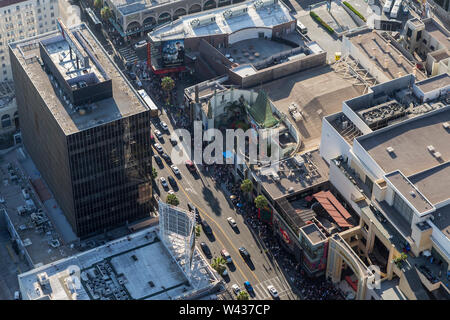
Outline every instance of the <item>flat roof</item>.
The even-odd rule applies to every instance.
[[[447,106],[420,116],[392,125],[363,136],[356,138],[361,145],[381,168],[387,173],[400,169],[405,176],[409,176],[431,168],[440,163],[427,148],[432,145],[435,151],[439,152],[444,161],[450,158],[450,132],[444,128],[443,123],[450,121],[450,107]],[[388,146],[394,149],[392,154],[387,151]]]
[[[432,223],[436,225],[447,238],[450,239],[450,205],[446,205],[446,206],[440,208],[433,212],[434,220],[432,220]]]
[[[424,213],[433,209],[433,205],[424,197],[424,195],[398,170],[386,175],[386,179],[391,182],[403,197],[405,197],[408,202],[420,213]]]
[[[14,5],[19,3],[27,1],[28,0],[1,0],[0,3],[0,8],[2,8],[8,6]]]
[[[450,198],[450,179],[444,177],[450,177],[450,162],[447,162],[436,166],[428,170],[419,173],[409,177],[408,178],[425,196],[432,204],[436,204],[444,201]]]
[[[450,50],[450,32],[441,25],[438,26],[438,22],[433,19],[431,19],[427,21],[424,21],[425,29],[429,34],[433,37],[445,47]]]
[[[110,0],[111,2],[122,14],[127,15],[133,13],[138,12],[154,7],[165,4],[169,4],[184,1],[182,0]]]
[[[155,29],[149,33],[149,37],[154,41],[199,37],[221,34],[229,34],[247,28],[256,28],[264,27],[268,28],[295,20],[290,14],[289,9],[280,1],[274,3],[258,9],[255,8],[255,4],[262,0],[251,0],[243,2],[179,17],[176,21]],[[241,15],[232,17],[228,18],[223,17],[225,12],[231,10],[243,9],[247,7],[247,12]],[[195,18],[201,21],[207,20],[212,23],[197,26],[193,26]],[[265,0],[267,4],[271,0]]]
[[[270,167],[266,168],[262,168],[258,171],[257,176],[260,180],[263,187],[273,200],[275,200],[294,194],[301,192],[328,181],[328,173],[329,169],[327,164],[320,155],[318,149],[301,154],[306,164],[306,170],[298,167],[295,163],[294,158],[290,158],[285,160],[280,161],[281,167],[276,173],[279,177],[278,182],[270,175],[275,170]],[[307,180],[307,175],[311,179]]]
[[[415,83],[415,85],[419,88],[425,93],[430,92],[437,89],[443,88],[450,87],[450,76],[447,72],[442,74],[438,75],[428,79],[420,81]]]
[[[55,31],[10,44],[11,49],[17,58],[32,82],[46,103],[50,111],[66,135],[68,135],[94,127],[101,124],[113,121],[146,111],[147,109],[135,90],[128,81],[117,66],[85,24],[81,24],[68,28],[71,30],[78,30],[88,43],[88,45],[107,75],[112,81],[113,97],[95,102],[90,104],[92,110],[82,115],[66,106],[65,105],[59,95],[59,90],[55,88],[48,74],[44,71],[39,62],[35,59],[29,59],[26,57],[40,57],[39,42],[45,39],[49,39],[59,35],[59,31]]]
[[[29,300],[41,299],[46,296],[52,300],[122,300],[137,299],[148,300],[153,299],[162,300],[173,299],[193,292],[193,288],[189,283],[188,279],[159,238],[157,228],[152,227],[116,240],[109,242],[104,245],[62,260],[29,271],[18,276],[23,298]],[[73,266],[79,268],[80,288],[71,289],[69,269],[76,270]],[[209,273],[198,273],[199,289],[209,286]],[[40,285],[37,276],[45,272],[50,284],[44,286]],[[195,255],[199,255],[198,249],[195,249]]]
[[[363,54],[372,61],[381,72],[390,79],[394,79],[399,77],[399,73],[403,76],[415,72],[417,80],[426,79],[426,75],[420,71],[415,69],[415,64],[409,60],[399,51],[377,32],[368,28],[365,32],[356,32],[352,34],[347,34],[346,36],[355,47],[359,49],[361,54]]]
[[[315,223],[311,223],[313,224],[309,224],[300,228],[306,235],[310,240],[312,244],[315,244],[322,241],[327,239],[327,238],[321,231]]]

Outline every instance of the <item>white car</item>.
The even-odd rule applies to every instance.
[[[171,195],[175,194],[175,193],[171,188],[168,192],[168,194],[172,194]]]
[[[157,130],[154,131],[156,137],[159,138],[163,137],[162,136],[162,135],[161,131]]]
[[[154,146],[156,150],[160,153],[164,152],[163,151],[163,149],[161,145],[157,143],[155,143]]]
[[[168,184],[165,178],[164,177],[160,177],[160,181],[163,187],[166,188],[168,187]]]
[[[142,40],[134,44],[134,48],[136,49],[147,44],[147,41],[146,40]]]
[[[163,130],[168,131],[169,131],[168,125],[163,121],[161,121],[160,124],[163,129]]]
[[[267,288],[269,292],[272,296],[272,297],[277,298],[279,297],[277,296],[279,296],[277,291],[275,287],[273,285],[269,285],[268,287],[267,285]]]
[[[226,268],[225,268],[222,274],[223,278],[224,277],[228,276],[228,272]]]
[[[171,165],[171,169],[172,169],[175,175],[179,176],[180,174],[180,172],[177,166],[173,165]]]
[[[237,224],[235,220],[231,217],[228,217],[227,220],[231,227],[234,228],[238,225]]]
[[[234,284],[233,283],[232,288],[233,291],[237,296],[241,290],[239,286],[240,285]]]

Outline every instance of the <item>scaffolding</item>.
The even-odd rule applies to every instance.
[[[342,74],[345,79],[354,79],[353,85],[363,86],[364,88],[363,94],[367,93],[369,88],[377,84],[377,82],[375,78],[371,76],[367,70],[360,66],[360,64],[349,56],[345,57],[333,64],[333,69],[338,73]]]

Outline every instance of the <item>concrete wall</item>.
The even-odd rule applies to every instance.
[[[264,37],[271,38],[272,36],[272,29],[270,28],[246,28],[235,32],[229,35],[228,40],[228,42],[230,45],[237,42],[252,39],[257,38],[259,37],[259,33],[264,33]]]
[[[343,113],[338,113],[323,118],[322,123],[320,149],[319,149],[321,157],[328,163],[330,163],[330,160],[337,157],[341,155],[348,157],[349,150],[351,149],[351,145],[343,138],[331,124],[330,122]]]

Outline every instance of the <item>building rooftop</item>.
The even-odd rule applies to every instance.
[[[295,159],[295,157],[280,161],[279,163],[279,169],[276,171],[273,167],[263,167],[258,171],[256,173],[257,178],[260,180],[263,187],[273,200],[276,200],[291,195],[296,194],[322,184],[328,181],[328,167],[326,163],[319,154],[319,149],[304,153],[300,157],[304,160],[304,165],[299,165]]]
[[[446,205],[446,206],[439,208],[434,212],[433,211],[434,220],[432,221],[441,231],[450,241],[450,205]]]
[[[426,93],[442,88],[450,87],[450,76],[448,73],[444,73],[434,77],[424,80],[418,82],[417,81],[415,85],[419,88],[425,93]]]
[[[26,0],[0,0],[0,8],[6,7],[7,6],[14,5],[18,3],[28,1]]]
[[[104,245],[79,254],[32,270],[18,276],[23,299],[34,300],[38,299],[65,300],[121,300],[138,299],[147,300],[153,299],[166,300],[188,295],[194,291],[185,274],[171,255],[159,237],[157,228],[148,228],[141,231],[110,242]],[[207,267],[200,269],[199,289],[209,286],[210,275]],[[195,249],[194,260],[199,258],[199,251]],[[78,275],[81,285],[76,287]],[[40,282],[38,277],[45,279]]]
[[[48,48],[51,57],[60,71],[67,65],[73,67],[72,63],[67,61],[67,41],[61,40],[59,30],[10,44],[11,49],[43,98],[51,112],[66,135],[72,134],[95,126],[146,111],[143,101],[92,33],[85,24],[70,27],[71,32],[78,31],[92,54],[90,58],[92,69],[93,73],[98,75],[102,80],[105,76],[112,80],[112,97],[83,105],[79,108],[87,112],[77,112],[77,108],[69,103],[57,85],[54,77],[46,73],[36,57],[42,59],[39,43]],[[62,74],[69,83],[70,77],[65,70]],[[58,61],[62,54],[66,56],[62,61]]]
[[[400,171],[396,171],[386,175],[386,179],[391,182],[394,186],[405,199],[420,213],[425,213],[433,209],[433,204],[427,199],[425,197]]]
[[[367,56],[368,60],[370,58],[379,70],[390,79],[398,78],[400,76],[414,73],[419,80],[426,79],[426,75],[415,68],[415,64],[409,60],[387,40],[379,33],[368,28],[363,32],[356,32],[352,34],[347,34],[346,36],[355,47],[359,48],[361,53]]]
[[[450,121],[450,107],[445,107],[420,116],[398,123],[357,138],[356,139],[382,169],[388,173],[400,169],[405,176],[409,176],[431,168],[443,161],[450,159],[450,131],[444,127],[444,123]],[[437,152],[441,153],[438,159],[434,154]],[[392,152],[388,152],[388,148],[393,148]]]
[[[450,199],[450,179],[446,179],[443,177],[450,177],[450,162],[445,162],[447,163],[440,164],[428,170],[423,171],[408,178],[433,205],[435,205],[444,201]]]
[[[252,0],[236,4],[218,8],[180,17],[174,22],[157,28],[149,33],[149,37],[154,41],[168,40],[206,36],[220,34],[230,34],[239,30],[252,27],[267,27],[267,28],[294,20],[294,18],[290,15],[289,10],[281,1],[274,2],[273,0]]]
[[[160,5],[172,3],[182,1],[180,0],[111,0],[111,2],[123,15],[127,15],[133,13],[142,11],[149,8],[158,6]]]
[[[433,19],[431,19],[424,21],[425,29],[432,37],[433,37],[445,47],[450,50],[450,32],[443,27],[443,26],[438,24],[438,22]]]
[[[321,231],[314,222],[305,226],[301,228],[301,229],[309,239],[313,245],[327,239],[327,238]]]

